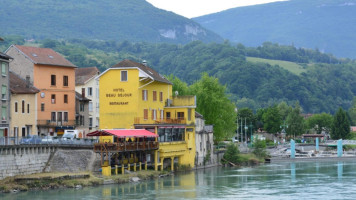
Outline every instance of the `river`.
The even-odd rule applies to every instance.
[[[292,199],[300,200],[305,199],[356,199],[356,162],[321,162],[319,163],[293,163],[267,164],[252,168],[246,168],[236,169],[219,167],[179,174],[154,180],[146,181],[139,183],[133,183],[118,185],[109,185],[94,187],[87,187],[80,189],[67,189],[43,191],[36,191],[22,192],[15,194],[0,194],[0,200],[26,199],[31,200],[62,200],[81,199],[85,200],[108,199],[167,199],[171,200],[182,199],[261,199],[265,200]]]

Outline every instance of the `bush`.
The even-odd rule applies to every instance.
[[[263,140],[255,140],[253,147],[254,147],[253,153],[259,158],[265,158],[267,157],[266,146],[266,142]]]
[[[236,144],[232,143],[229,143],[227,146],[227,148],[223,157],[222,163],[225,164],[229,162],[236,164],[239,163],[239,155],[240,153],[238,148]]]

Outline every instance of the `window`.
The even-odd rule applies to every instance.
[[[41,103],[41,111],[44,112],[45,110],[45,103]]]
[[[93,118],[89,118],[89,127],[92,127],[93,125]]]
[[[51,75],[51,86],[56,86],[56,75]]]
[[[27,113],[30,113],[30,104],[27,104]]]
[[[153,91],[153,101],[157,101],[157,92],[155,91]]]
[[[54,104],[56,103],[56,98],[55,94],[52,94],[51,97],[51,103]]]
[[[160,119],[163,120],[164,118],[164,110],[160,110]]]
[[[184,112],[179,112],[177,113],[178,115],[178,119],[184,119]]]
[[[22,100],[22,113],[25,113],[25,102],[26,101]]]
[[[148,91],[146,90],[142,90],[142,100],[147,101],[148,97]]]
[[[18,102],[15,102],[15,111],[17,114],[18,110]]]
[[[63,86],[68,86],[68,76],[63,76]]]
[[[2,110],[1,115],[3,121],[5,121],[7,118],[7,107],[6,106],[2,106]]]
[[[152,120],[156,120],[157,118],[157,114],[156,109],[152,109]]]
[[[26,127],[22,127],[22,137],[25,137],[26,135]]]
[[[81,112],[84,111],[84,103],[82,101],[80,104],[80,110]]]
[[[88,94],[86,95],[91,96],[93,95],[92,92],[92,87],[88,87],[87,90],[88,88]]]
[[[91,102],[89,102],[89,112],[92,112],[93,110],[93,103]]]
[[[51,112],[51,121],[54,122],[56,121],[56,113],[55,112]]]
[[[68,95],[66,93],[64,96],[64,103],[68,103]]]
[[[121,80],[122,82],[126,82],[128,78],[127,75],[127,71],[121,71]]]
[[[6,76],[6,63],[4,62],[1,63],[2,72],[2,76]]]
[[[188,108],[188,121],[191,121],[191,110],[192,112],[191,108]]]
[[[6,98],[7,96],[7,86],[6,85],[2,85],[2,99],[4,100],[8,99]]]
[[[163,92],[160,92],[159,100],[162,102],[163,100]]]
[[[144,120],[147,120],[148,118],[148,109],[144,109]]]
[[[57,120],[58,122],[62,122],[62,112],[57,112]]]
[[[68,122],[68,112],[63,112],[63,120],[66,122]]]

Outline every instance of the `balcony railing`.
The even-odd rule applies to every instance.
[[[76,120],[60,121],[43,120],[37,120],[37,125],[42,126],[72,126],[76,125]]]
[[[156,120],[150,119],[145,119],[141,117],[135,117],[134,122],[136,124],[186,124],[187,122],[188,121],[184,118],[178,118],[162,119],[154,119]]]
[[[98,143],[94,144],[94,151],[98,153],[101,152],[116,152],[135,151],[155,150],[157,150],[159,147],[159,143],[155,141],[148,141],[144,142],[129,142],[109,143]]]

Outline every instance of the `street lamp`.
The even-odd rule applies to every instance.
[[[288,134],[286,132],[286,128],[288,128],[288,124],[286,124],[285,119],[283,125],[280,125],[280,128],[283,128],[282,132],[282,136],[283,138],[283,133]]]

